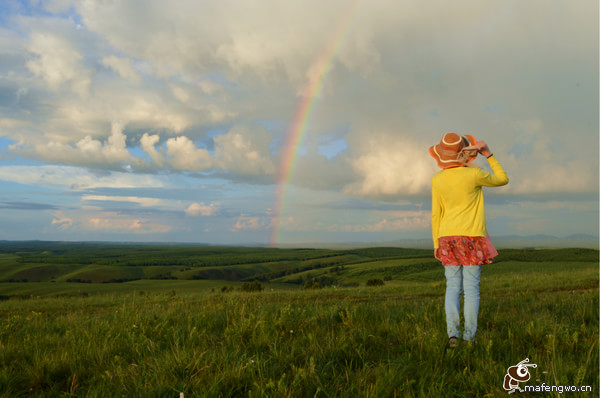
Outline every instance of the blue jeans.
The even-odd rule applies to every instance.
[[[477,328],[477,322],[480,299],[479,289],[481,266],[459,266],[445,266],[446,286],[445,307],[448,337],[461,337],[460,324],[460,297],[464,288],[464,311],[465,327],[462,336],[464,340],[473,341]]]

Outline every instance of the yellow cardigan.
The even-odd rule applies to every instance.
[[[432,177],[432,233],[435,250],[439,247],[439,238],[445,236],[463,236],[486,237],[486,224],[482,186],[502,186],[507,184],[509,180],[506,173],[493,155],[487,159],[493,174],[479,168],[467,167],[457,167],[441,170]]]

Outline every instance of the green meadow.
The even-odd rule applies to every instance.
[[[446,347],[443,268],[432,258],[430,250],[383,248],[347,250],[280,249],[178,245],[125,245],[84,243],[0,242],[0,397],[487,397],[512,396],[502,386],[508,368],[526,359],[538,366],[529,370],[531,378],[519,386],[590,386],[593,392],[565,392],[566,396],[597,396],[599,368],[599,274],[598,250],[586,249],[502,250],[496,262],[482,268],[479,328],[475,344],[463,343],[453,349]],[[557,391],[544,393],[514,392],[514,396],[561,396]]]

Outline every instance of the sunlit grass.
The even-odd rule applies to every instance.
[[[0,302],[0,390],[3,396],[77,396],[178,397],[181,391],[186,397],[249,396],[385,397],[390,396],[505,396],[502,383],[507,368],[526,358],[537,364],[529,384],[591,385],[598,392],[598,276],[596,264],[565,266],[540,271],[540,264],[521,264],[518,272],[501,273],[498,264],[483,272],[480,322],[476,345],[462,344],[455,350],[447,350],[443,306],[444,277],[433,273],[430,281],[392,281],[381,287],[338,288],[286,291],[265,289],[262,293],[176,292],[171,290],[118,293],[85,297],[35,298]]]

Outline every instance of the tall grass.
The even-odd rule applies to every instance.
[[[265,291],[261,293],[129,293],[67,298],[46,298],[0,301],[0,397],[32,396],[37,397],[178,397],[181,391],[185,397],[347,397],[430,396],[437,397],[508,396],[502,385],[507,368],[526,358],[539,366],[531,371],[532,379],[526,384],[569,385],[591,385],[598,395],[598,283],[596,270],[594,287],[574,288],[575,282],[565,285],[563,280],[548,278],[537,284],[523,280],[512,283],[513,275],[483,280],[479,328],[476,344],[463,343],[457,349],[447,349],[443,308],[443,282],[396,282],[383,287],[285,291]]]

